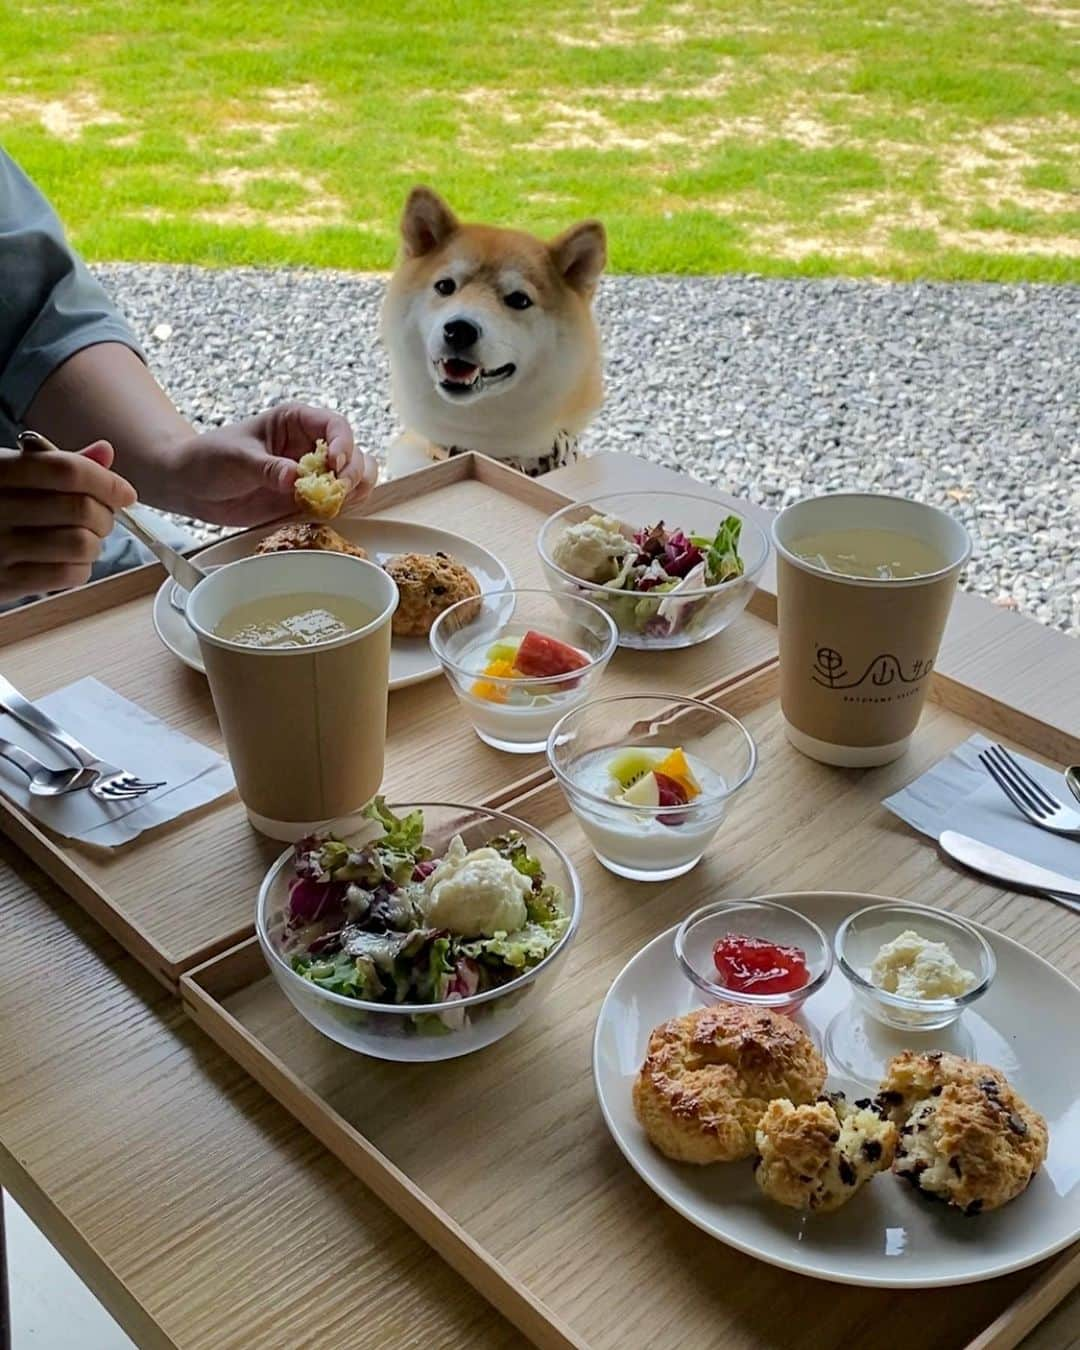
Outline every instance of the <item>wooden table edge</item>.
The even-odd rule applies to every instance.
[[[92,1243],[47,1194],[0,1139],[0,1186],[7,1191],[136,1345],[142,1350],[181,1350],[180,1346],[164,1331],[154,1316],[140,1301],[125,1282],[99,1254]]]

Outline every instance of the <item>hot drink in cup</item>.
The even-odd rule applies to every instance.
[[[216,570],[195,588],[187,601],[187,619],[196,633],[239,794],[255,827],[274,838],[294,840],[324,825],[343,829],[378,791],[383,777],[390,650],[390,620],[399,599],[395,582],[379,567],[351,556],[321,552],[291,552],[244,559]]]
[[[847,492],[803,501],[782,512],[773,523],[777,567],[781,702],[789,741],[803,753],[827,763],[853,767],[882,765],[904,754],[919,718],[960,573],[971,551],[966,529],[943,511],[898,497]]]

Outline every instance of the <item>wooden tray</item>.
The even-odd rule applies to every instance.
[[[556,787],[550,782],[504,804],[555,836],[579,868],[586,896],[584,921],[556,989],[530,1022],[484,1053],[438,1065],[394,1065],[358,1057],[316,1034],[280,994],[253,939],[184,976],[180,991],[192,1018],[538,1346],[761,1347],[793,1344],[791,1327],[801,1327],[800,1346],[890,1345],[902,1320],[917,1328],[919,1348],[1002,1350],[1017,1343],[1080,1279],[1080,1247],[1023,1273],[949,1290],[902,1292],[835,1286],[784,1273],[710,1240],[659,1201],[626,1165],[602,1123],[593,1093],[589,1052],[597,1009],[613,977],[640,946],[708,899],[795,889],[844,889],[897,895],[971,915],[1026,944],[1072,976],[1080,973],[1074,914],[1047,901],[1012,895],[943,863],[935,848],[883,809],[879,802],[978,729],[1003,735],[993,705],[975,723],[937,699],[929,705],[909,757],[886,768],[860,772],[828,769],[796,754],[783,739],[774,668],[739,682],[714,701],[746,720],[761,749],[759,775],[733,807],[706,860],[690,875],[668,884],[634,885],[598,866]],[[932,692],[951,701],[956,691],[941,680]],[[1064,746],[1078,760],[1080,741],[1067,736]]]
[[[251,933],[256,885],[279,847],[254,834],[235,795],[160,829],[111,855],[55,838],[0,796],[0,827],[166,985],[175,989],[180,972]],[[155,634],[151,617],[153,597],[164,575],[156,564],[0,616],[0,664],[7,678],[32,698],[89,673],[195,739],[223,749],[206,680],[168,653]],[[487,459],[466,455],[377,488],[364,515],[404,517],[480,540],[506,564],[518,586],[545,586],[534,545],[543,518],[572,499]],[[543,770],[541,755],[515,760],[483,745],[473,733],[446,681],[441,678],[395,692],[390,698],[386,792],[392,798],[496,800],[520,775]],[[683,693],[714,689],[775,659],[776,631],[763,619],[747,611],[729,630],[705,645],[674,653],[617,652],[604,679],[607,692],[650,686]]]

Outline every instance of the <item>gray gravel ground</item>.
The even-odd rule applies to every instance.
[[[586,448],[632,452],[774,508],[821,491],[858,487],[902,493],[947,507],[970,527],[976,542],[966,586],[1074,634],[1080,632],[1080,291],[1063,286],[915,285],[764,278],[607,278],[598,303],[607,357],[607,404],[587,435]],[[376,335],[382,279],[347,273],[112,265],[97,269],[143,337],[154,368],[182,410],[202,425],[217,424],[287,398],[323,402],[347,414],[364,448],[380,450],[397,428],[389,403],[387,366]]]

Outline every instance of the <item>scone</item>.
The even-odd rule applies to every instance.
[[[919,1055],[906,1050],[891,1061],[877,1097],[901,1129],[893,1171],[925,1194],[937,1197],[971,1215],[999,1208],[1023,1192],[1045,1160],[1048,1142],[1047,1121],[1021,1098],[998,1069],[943,1052]]]
[[[294,483],[294,499],[299,507],[319,519],[326,520],[336,517],[348,494],[347,484],[339,479],[329,465],[328,448],[325,441],[317,439],[314,451],[301,457],[298,463],[301,476]]]
[[[392,621],[392,634],[404,637],[425,637],[440,614],[458,601],[480,596],[480,587],[469,570],[447,554],[439,552],[433,555],[411,553],[399,555],[385,564],[385,569],[397,585],[401,599]]]
[[[331,527],[324,524],[308,522],[289,524],[283,526],[266,537],[256,546],[255,553],[260,555],[284,551],[305,550],[327,551],[346,554],[363,559],[367,559],[367,553],[362,547],[350,543]]]
[[[653,1029],[646,1057],[633,1087],[634,1111],[651,1141],[664,1155],[679,1161],[701,1164],[738,1160],[754,1154],[756,1129],[771,1100],[782,1098],[799,1104],[813,1101],[822,1092],[827,1066],[806,1033],[790,1019],[768,1010],[721,1004],[679,1016]]]
[[[891,1167],[898,1139],[898,1127],[868,1100],[849,1105],[842,1093],[822,1095],[816,1102],[797,1106],[785,1098],[770,1102],[756,1130],[755,1180],[765,1195],[784,1206],[823,1214],[843,1206],[872,1176]]]

